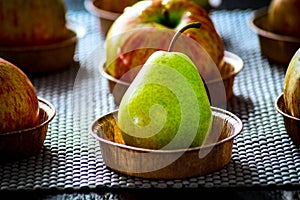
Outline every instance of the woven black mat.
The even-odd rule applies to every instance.
[[[74,65],[69,68],[59,72],[45,75],[33,76],[31,78],[40,96],[51,102],[57,108],[57,115],[50,124],[43,149],[37,155],[24,159],[0,165],[0,190],[67,189],[106,188],[184,188],[243,187],[273,186],[280,187],[300,187],[300,154],[299,149],[295,147],[286,132],[282,118],[276,111],[274,107],[275,98],[282,92],[285,72],[285,66],[278,65],[270,62],[261,55],[257,35],[249,28],[249,22],[254,10],[221,10],[212,12],[212,17],[218,30],[224,39],[226,46],[226,50],[238,55],[244,60],[244,68],[235,79],[234,88],[234,96],[228,103],[228,110],[240,117],[244,124],[243,132],[234,140],[232,159],[229,164],[219,171],[202,176],[181,180],[151,180],[131,177],[116,173],[107,168],[102,159],[98,142],[88,133],[88,129],[92,122],[98,117],[117,108],[109,91],[107,80],[101,77],[97,68],[94,64],[95,60],[100,60],[104,58],[103,36],[100,32],[98,18],[81,9],[67,13],[68,18],[82,25],[86,29],[86,34],[79,42]]]

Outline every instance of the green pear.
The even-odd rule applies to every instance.
[[[295,117],[300,118],[300,48],[299,48],[290,61],[286,72],[284,83],[284,100],[286,109],[289,114]]]
[[[119,106],[118,119],[118,124],[122,132],[125,143],[132,146],[151,149],[176,149],[201,146],[205,140],[211,127],[212,119],[212,112],[209,100],[204,84],[196,67],[189,57],[184,54],[179,52],[157,51],[150,56],[124,95]]]

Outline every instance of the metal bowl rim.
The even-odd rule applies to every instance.
[[[195,147],[184,149],[164,150],[159,150],[142,148],[131,146],[124,144],[122,144],[105,139],[99,136],[98,135],[98,134],[93,131],[93,127],[98,123],[99,119],[100,119],[108,115],[116,113],[118,110],[113,111],[103,115],[96,119],[91,125],[89,129],[90,134],[100,142],[106,143],[106,144],[118,147],[123,149],[127,149],[140,152],[165,153],[163,154],[170,153],[182,152],[195,151],[199,151],[200,149],[211,148],[215,146],[221,145],[227,142],[228,141],[232,140],[242,132],[243,126],[241,119],[234,114],[226,110],[211,106],[213,113],[215,112],[220,113],[227,116],[230,116],[231,119],[236,121],[238,125],[235,128],[235,132],[228,137],[227,137],[215,143],[205,145],[197,147]]]
[[[226,80],[235,76],[244,68],[244,63],[242,59],[237,55],[233,53],[228,51],[224,51],[224,61],[232,66],[233,66],[234,70],[227,75],[223,77],[222,76],[222,80],[220,79],[219,78],[207,81],[207,84],[211,84],[222,81]],[[118,84],[123,84],[121,85],[129,86],[130,84],[129,82],[118,79],[109,74],[104,70],[105,66],[105,61],[101,61],[103,62],[100,62],[99,70],[101,75],[107,79],[114,82]],[[233,59],[239,64],[235,65],[231,62],[230,63],[230,59]]]
[[[45,110],[40,106],[39,105],[39,109],[43,109],[48,116],[47,119],[38,125],[34,127],[29,128],[20,130],[12,131],[0,134],[0,138],[6,136],[16,135],[21,134],[26,134],[26,133],[34,131],[48,124],[53,119],[56,114],[56,110],[53,104],[50,103],[50,102],[43,98],[38,96],[38,98],[39,104],[43,104],[43,105],[48,107],[50,111]]]
[[[81,25],[78,23],[71,20],[69,20],[67,24],[67,30],[73,34],[69,37],[63,40],[52,43],[39,45],[34,45],[12,46],[6,45],[8,46],[0,46],[0,51],[5,52],[20,52],[35,51],[48,50],[60,48],[77,43],[79,38],[83,37],[85,34],[85,28]]]
[[[121,13],[114,12],[102,9],[94,5],[94,1],[96,0],[84,0],[84,5],[87,10],[94,15],[98,17],[107,19],[113,21],[119,17]]]
[[[300,43],[300,38],[295,37],[286,35],[283,35],[268,31],[264,29],[262,28],[264,27],[260,27],[254,22],[259,19],[265,17],[267,17],[267,11],[268,9],[264,7],[265,8],[261,8],[254,12],[254,13],[251,18],[250,22],[250,26],[259,36],[271,39],[278,41],[281,41],[295,43]]]
[[[284,112],[279,105],[280,102],[282,102],[283,106],[285,106],[284,103],[283,96],[284,94],[282,93],[276,98],[275,103],[275,107],[278,112],[283,116],[290,119],[300,122],[300,118],[297,118],[288,114],[289,113]]]

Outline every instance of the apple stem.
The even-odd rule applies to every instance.
[[[175,33],[174,37],[172,39],[168,48],[168,52],[171,52],[175,43],[177,39],[180,35],[182,33],[186,30],[192,28],[199,28],[201,27],[201,23],[199,22],[193,22],[191,23],[190,23],[183,27]]]

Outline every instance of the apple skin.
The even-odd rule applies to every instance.
[[[38,98],[34,87],[27,75],[17,67],[11,63],[1,58],[0,59],[0,119],[0,134],[34,127],[39,124],[39,107]]]
[[[224,51],[224,44],[211,19],[205,10],[193,2],[184,0],[154,0],[152,1],[142,1],[137,3],[130,7],[126,8],[124,13],[117,18],[110,28],[107,37],[105,44],[106,52],[106,72],[119,80],[125,73],[137,67],[141,67],[153,52],[159,50],[166,50],[172,36],[160,32],[173,31],[173,34],[184,26],[192,22],[199,22],[202,24],[200,29],[192,29],[186,30],[183,34],[194,40],[206,50],[218,68],[223,65]],[[205,69],[198,69],[202,76],[210,77],[215,71],[206,66]],[[135,76],[138,70],[133,70],[133,74],[126,75],[130,83]],[[169,17],[169,21],[166,17],[166,12]],[[143,48],[148,46],[152,48]],[[191,60],[196,61],[196,58]],[[203,66],[205,67],[204,61]]]
[[[212,112],[204,84],[200,76],[196,67],[187,55],[179,52],[155,51],[149,58],[122,98],[119,109],[118,116],[118,126],[120,127],[124,140],[127,145],[150,149],[180,149],[201,146],[205,140],[209,132],[212,121]]]
[[[66,38],[68,32],[66,26],[66,20],[65,15],[66,11],[65,6],[62,0],[8,0],[0,0],[0,22],[1,26],[0,39],[0,45],[11,45],[15,46],[30,45],[36,45],[47,44],[55,42],[60,41]]]
[[[300,119],[300,48],[299,48],[294,55],[291,60],[288,66],[288,68],[286,72],[284,83],[284,96],[283,94],[286,109],[290,115]]]
[[[300,20],[300,1],[298,0],[272,0],[268,9],[268,19],[271,32],[272,31],[279,34],[297,37],[299,38],[300,36],[300,28],[299,24]]]

